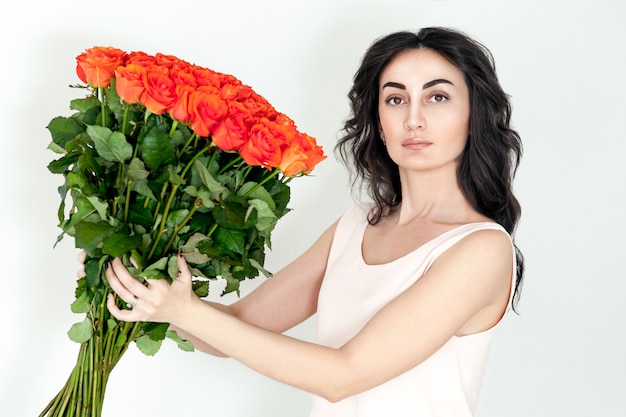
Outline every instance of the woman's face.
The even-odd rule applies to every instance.
[[[462,72],[435,51],[428,49],[409,49],[398,54],[383,71],[380,78],[378,107],[381,135],[385,140],[388,153],[401,170],[420,171],[451,169],[455,172],[458,160],[463,151],[468,136],[470,111],[469,100],[469,92]]]

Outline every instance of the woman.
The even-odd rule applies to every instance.
[[[459,32],[443,28],[425,28],[417,33],[399,32],[380,38],[367,50],[349,95],[352,113],[338,146],[344,161],[355,163],[356,182],[364,180],[374,203],[359,203],[323,233],[310,249],[247,296],[229,306],[206,302],[195,296],[191,289],[191,276],[183,257],[179,257],[180,275],[171,283],[149,280],[147,287],[132,278],[117,258],[106,271],[111,288],[134,308],[121,311],[110,296],[107,308],[118,320],[168,322],[199,349],[212,354],[229,356],[274,379],[313,393],[313,416],[471,416],[474,411],[489,344],[495,328],[518,293],[524,263],[511,238],[521,211],[510,184],[521,155],[520,137],[509,127],[510,105],[497,80],[491,55],[483,46]],[[317,343],[304,342],[280,334],[314,314],[318,315]]]

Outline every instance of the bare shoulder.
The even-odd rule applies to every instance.
[[[511,266],[514,252],[511,239],[508,233],[503,230],[497,229],[482,229],[471,232],[441,256],[448,261],[458,258],[461,261],[467,262],[471,259],[482,262],[487,261],[489,265],[499,266]]]
[[[454,288],[468,300],[472,300],[478,308],[494,305],[500,309],[508,303],[514,269],[514,250],[510,236],[504,230],[492,229],[476,230],[466,236],[439,256],[425,276],[435,276],[439,279],[447,281],[447,285]]]

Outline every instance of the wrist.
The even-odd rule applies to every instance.
[[[195,317],[198,317],[199,311],[205,303],[198,297],[193,295],[176,308],[169,322],[172,325],[183,330],[188,330],[189,325],[193,324]]]

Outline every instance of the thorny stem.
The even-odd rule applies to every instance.
[[[242,160],[244,159],[240,156],[237,157],[224,166],[218,173],[218,175],[223,173],[231,167]]]
[[[81,344],[76,364],[64,386],[39,415],[39,417],[68,417],[72,416],[81,417],[101,417],[104,395],[110,373],[135,338],[141,327],[140,323],[119,322],[114,326],[105,330],[106,314],[106,298],[103,299],[99,306],[99,311],[95,314],[88,314],[95,332],[89,340]]]
[[[181,174],[181,178],[185,177],[187,172],[196,160],[203,154],[207,151],[208,151],[208,147],[205,147],[195,155],[194,156],[185,167],[182,172]]]
[[[178,190],[179,186],[178,184],[172,184],[172,188],[169,194],[169,196],[163,211],[158,233],[148,254],[147,259],[151,259],[155,252],[159,242],[165,231],[165,227],[170,208]],[[184,179],[188,171],[195,161],[203,154],[208,151],[208,147],[206,147],[201,150],[190,160],[181,173],[181,178]],[[176,235],[181,229],[179,226],[174,231],[166,246],[165,252],[168,250]],[[199,207],[195,204],[190,213],[191,215]],[[155,219],[158,212],[158,206],[155,215]],[[183,222],[187,223],[188,219]],[[164,196],[165,192],[161,195]]]
[[[172,119],[172,125],[170,129],[169,134],[168,136],[171,138],[175,131],[178,125],[178,120],[174,119]]]
[[[197,199],[188,214],[183,220],[180,224],[176,225],[170,238],[165,247],[163,253],[167,253],[174,241],[174,240],[180,231],[188,222],[191,218],[195,212],[200,206],[202,202],[201,199]]]
[[[124,135],[126,135],[126,133],[127,119],[130,108],[128,105],[126,105],[124,111],[124,116],[123,118],[121,130]],[[136,153],[136,148],[135,151]]]
[[[250,194],[270,180],[272,178],[279,174],[281,172],[277,169],[273,170],[270,175],[268,175],[261,181],[245,193],[244,198],[248,197]]]
[[[130,202],[130,196],[132,180],[128,180],[127,183],[126,195],[124,211],[124,222],[127,222],[128,218]]]
[[[163,212],[160,225],[159,230],[152,246],[148,254],[147,259],[151,259],[153,256],[157,246],[161,238],[165,231],[165,226],[167,218],[172,202],[177,191],[180,185],[177,184],[173,184],[170,194]]]
[[[97,95],[101,104],[101,121],[102,127],[106,127],[108,119],[108,115],[106,101],[107,97],[106,94],[106,90],[102,87],[98,87],[97,90]]]
[[[206,236],[209,237],[214,233],[218,226],[216,222],[215,224],[213,224],[211,228],[208,232]]]

